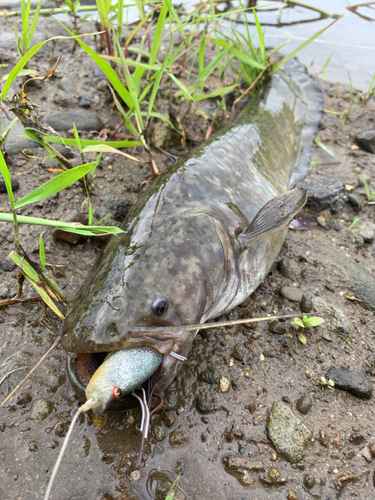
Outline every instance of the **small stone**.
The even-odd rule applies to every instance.
[[[214,399],[209,400],[204,397],[205,396],[199,395],[195,398],[196,409],[200,412],[200,413],[205,414],[213,413],[222,409],[222,405],[217,401]]]
[[[198,380],[212,385],[218,383],[220,379],[221,374],[219,370],[213,367],[207,367],[206,369],[201,372],[198,376]]]
[[[166,432],[162,426],[156,425],[153,430],[153,434],[155,438],[156,441],[159,442],[163,441],[166,437]]]
[[[343,389],[357,397],[364,399],[370,399],[372,395],[372,387],[364,373],[348,370],[346,370],[332,366],[327,372],[326,376],[327,380],[329,379],[333,380],[335,384],[335,388]]]
[[[375,238],[375,225],[371,222],[365,222],[361,225],[364,226],[358,229],[358,233],[363,239],[365,243],[373,243],[373,242]]]
[[[230,455],[221,459],[226,467],[232,470],[236,470],[241,469],[256,472],[262,472],[266,470],[266,465],[260,460],[256,461],[248,459],[249,458],[240,457],[236,455]]]
[[[311,297],[310,297],[303,295],[299,305],[300,305],[300,308],[301,312],[305,313],[309,313],[312,311],[313,307],[312,301]]]
[[[68,77],[65,76],[61,78],[57,85],[57,87],[67,93],[73,93],[77,91],[77,89],[73,81]]]
[[[0,173],[0,193],[7,193],[6,185],[4,179],[2,175]],[[19,184],[18,180],[12,179],[11,180],[11,186],[13,191],[17,191],[19,188]]]
[[[313,488],[313,487],[315,483],[315,478],[313,474],[308,474],[304,476],[303,483],[306,488],[309,489]]]
[[[268,472],[268,475],[272,482],[274,483],[278,483],[280,480],[281,475],[280,473],[275,467],[271,467]]]
[[[285,286],[280,289],[280,295],[288,300],[292,302],[299,302],[302,298],[302,294],[301,290],[296,287],[292,286]]]
[[[287,500],[298,500],[298,497],[296,492],[292,490],[288,490],[287,495]]]
[[[30,452],[34,452],[38,450],[38,446],[36,441],[32,441],[31,443],[30,441],[28,448]]]
[[[328,440],[329,440],[327,432],[325,428],[321,428],[319,431],[319,438],[318,438],[321,445],[325,447],[328,445]]]
[[[44,117],[44,122],[51,126],[54,130],[68,132],[73,126],[74,122],[78,131],[99,131],[103,129],[104,125],[100,119],[97,116],[90,112],[77,110],[71,111],[63,111],[50,114]]]
[[[242,362],[244,357],[242,350],[236,347],[232,352],[231,356],[238,361]]]
[[[49,416],[52,412],[54,408],[53,404],[50,400],[46,399],[41,399],[34,401],[33,407],[31,413],[30,419],[35,421],[39,421],[43,420]]]
[[[352,322],[344,313],[340,308],[333,304],[320,297],[314,297],[312,301],[314,309],[319,317],[325,318],[325,328],[332,333],[337,334],[349,339],[353,336],[354,332],[354,326]]]
[[[331,225],[331,228],[336,231],[337,231],[337,232],[341,230],[341,226],[340,225],[337,221],[333,221]]]
[[[171,432],[169,438],[169,442],[170,446],[175,447],[179,446],[178,447],[186,445],[189,441],[189,437],[184,431],[180,430],[176,430],[176,431]]]
[[[303,394],[296,402],[296,409],[301,413],[305,415],[309,412],[311,408],[313,403],[312,398],[307,394]]]
[[[9,287],[5,286],[0,286],[0,300],[4,300],[10,297],[10,291]]]
[[[314,279],[317,277],[318,273],[316,268],[312,266],[311,266],[304,268],[301,272],[301,277],[304,279],[309,280]]]
[[[345,185],[342,179],[332,178],[323,178],[315,180],[309,179],[305,180],[302,186],[307,190],[308,196],[306,207],[316,212],[321,212],[324,210],[328,209],[332,212],[337,213],[341,212],[346,201],[346,196]]]
[[[133,482],[134,481],[138,481],[140,477],[140,472],[139,470],[135,470],[131,472],[130,476]]]
[[[358,195],[354,193],[349,193],[347,199],[348,203],[350,204],[355,212],[358,212],[362,210],[363,206],[360,198]]]
[[[220,380],[220,388],[223,393],[225,393],[229,391],[230,387],[230,380],[226,377],[221,377]]]
[[[360,453],[365,459],[368,463],[371,463],[373,458],[373,456],[369,448],[367,446],[363,448]]]
[[[348,441],[352,444],[357,445],[357,446],[365,443],[366,441],[366,439],[364,435],[359,433],[360,432],[354,432],[349,436]]]
[[[79,106],[83,108],[88,108],[91,106],[90,97],[88,94],[83,94],[80,99]]]
[[[369,128],[368,128],[356,134],[355,139],[356,143],[363,149],[371,153],[375,154],[375,129]]]
[[[5,272],[9,272],[13,271],[16,266],[16,265],[13,261],[9,260],[5,259],[7,260],[0,260],[0,269]]]
[[[357,162],[357,166],[364,169],[365,167],[366,169],[366,164],[362,162]]]
[[[169,136],[169,126],[166,122],[162,121],[158,121],[155,125],[152,130],[151,136],[154,147],[163,148],[168,140]]]
[[[369,449],[373,457],[375,457],[375,443],[371,443],[373,444],[370,444]]]
[[[254,484],[254,480],[252,476],[248,471],[244,471],[242,475],[241,475],[239,479],[242,485],[246,487],[252,486]]]
[[[292,260],[286,257],[284,257],[277,263],[277,268],[280,274],[286,278],[291,278],[292,274]]]
[[[281,335],[287,334],[290,328],[287,322],[281,322],[277,320],[274,320],[269,324],[268,329],[272,332]]]
[[[254,332],[252,336],[255,340],[259,338],[260,338],[261,335],[260,332]]]
[[[173,425],[175,421],[175,419],[174,415],[170,412],[166,412],[164,413],[163,414],[162,419],[165,425],[169,428],[171,428]]]
[[[327,230],[331,229],[332,219],[332,215],[329,209],[327,209],[318,214],[316,218],[317,221],[320,226]]]
[[[276,452],[290,462],[295,463],[300,461],[304,457],[307,444],[312,438],[312,433],[293,413],[288,405],[280,401],[273,404],[267,423],[267,428],[268,436],[275,448]]]

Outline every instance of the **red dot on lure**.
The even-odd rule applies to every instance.
[[[117,399],[121,396],[122,392],[119,386],[114,386],[112,392],[114,398]]]

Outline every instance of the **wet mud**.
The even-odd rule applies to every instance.
[[[375,446],[373,401],[343,389],[330,389],[318,382],[332,367],[350,374],[359,371],[372,389],[375,374],[374,315],[375,250],[373,242],[374,207],[368,204],[365,190],[358,176],[364,174],[375,192],[375,155],[361,148],[354,136],[366,129],[374,127],[375,98],[350,109],[350,93],[347,86],[322,82],[326,109],[317,138],[335,154],[336,160],[315,144],[308,182],[322,181],[323,189],[329,179],[340,180],[337,199],[317,197],[303,213],[314,222],[309,230],[290,230],[281,253],[264,282],[247,301],[227,315],[225,319],[306,312],[312,308],[327,321],[319,327],[305,331],[306,345],[300,343],[289,322],[215,329],[198,333],[187,362],[166,392],[164,410],[151,418],[150,437],[139,476],[134,473],[140,437],[140,410],[94,418],[91,412],[79,418],[54,485],[52,499],[67,499],[164,499],[174,479],[181,475],[175,499],[327,499],[375,498],[374,465]],[[66,354],[58,347],[0,412],[0,495],[3,500],[42,499],[69,424],[80,403],[66,378]],[[93,63],[81,54],[69,55],[70,42],[63,41],[56,46],[66,53],[53,79],[29,87],[29,98],[41,106],[40,115],[78,109],[83,94],[89,95],[90,109],[111,131],[120,123],[104,86],[95,76]],[[32,367],[61,332],[61,322],[37,303],[9,306],[0,310],[0,377],[16,367]],[[105,157],[96,173],[92,201],[99,218],[111,212],[110,223],[120,225],[122,216],[139,195],[139,185],[151,178],[147,167],[113,155]],[[100,250],[97,240],[82,240],[75,246],[54,238],[52,229],[44,233],[48,266],[68,299],[73,297]],[[281,401],[311,433],[302,457],[292,464],[279,453],[266,430],[274,403]],[[12,177],[20,182],[16,197],[21,197],[54,175],[45,168],[56,168],[54,160],[29,158],[20,151],[16,134],[9,141],[9,164]],[[78,183],[53,198],[20,210],[20,214],[65,219],[73,210],[87,210],[87,203]],[[16,295],[18,273],[7,257],[13,246],[12,226],[0,223],[0,289],[3,299]],[[22,226],[20,231],[23,248],[37,261],[38,256],[39,228]],[[209,124],[201,116],[186,124],[189,148],[203,140]],[[1,401],[19,383],[27,369],[12,373],[0,386]],[[75,82],[76,91],[65,92],[57,87],[66,74]],[[35,62],[42,75],[48,71],[49,48]],[[163,170],[174,160],[156,151],[156,164]],[[167,148],[176,157],[187,153],[179,144]],[[31,144],[22,145],[40,158],[47,154]],[[0,194],[0,210],[9,211],[6,194]],[[1,21],[10,34],[13,22]],[[58,29],[48,27],[48,35],[61,33]],[[350,112],[344,124],[340,124],[346,108]],[[315,223],[317,215],[329,230]],[[35,293],[25,285],[25,297]],[[206,111],[217,109],[213,100]],[[89,131],[85,137],[97,137],[97,133]]]

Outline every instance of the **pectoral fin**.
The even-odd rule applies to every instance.
[[[241,247],[241,251],[246,250],[253,245],[288,225],[296,214],[300,211],[305,204],[307,199],[307,194],[305,189],[298,187],[270,200],[257,214],[250,224],[238,237]]]

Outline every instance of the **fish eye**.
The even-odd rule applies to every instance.
[[[151,307],[152,313],[159,317],[163,316],[167,311],[168,307],[168,301],[164,298],[158,298],[152,303]]]
[[[122,391],[120,387],[118,386],[114,386],[112,392],[114,398],[117,399],[121,397],[122,393]]]

